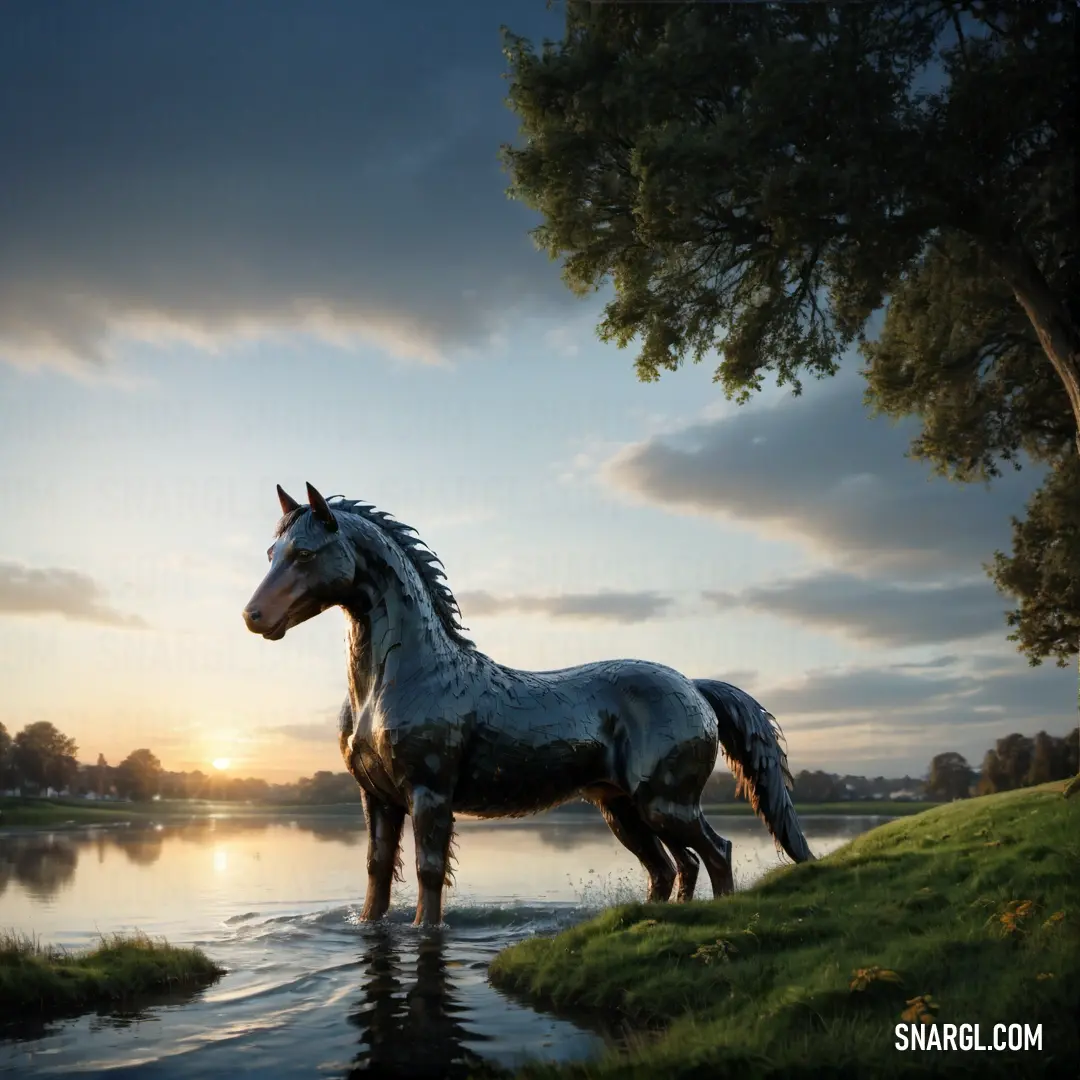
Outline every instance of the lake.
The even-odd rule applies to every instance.
[[[531,934],[551,934],[612,903],[644,898],[644,875],[634,858],[617,843],[600,818],[555,811],[539,818],[502,822],[458,822],[455,888],[448,890],[444,929],[424,932],[410,926],[416,896],[411,839],[406,828],[404,883],[395,885],[392,910],[382,926],[366,926],[357,920],[366,880],[366,837],[361,819],[319,818],[256,820],[226,817],[152,826],[119,826],[0,834],[0,928],[37,934],[42,941],[76,947],[91,944],[99,933],[135,928],[202,949],[229,969],[224,979],[192,999],[154,1004],[133,1015],[96,1015],[6,1032],[0,1044],[0,1072],[23,1076],[96,1075],[171,1079],[244,1075],[305,1077],[466,1075],[470,1064],[485,1059],[510,1067],[526,1058],[584,1059],[604,1051],[606,1037],[586,1025],[532,1011],[487,985],[486,966],[500,949]],[[736,883],[743,888],[781,861],[766,830],[755,818],[713,815],[715,828],[733,841]],[[820,856],[886,819],[866,817],[808,817],[802,822],[812,849]]]

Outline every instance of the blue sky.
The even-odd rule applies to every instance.
[[[866,416],[856,361],[796,400],[772,387],[743,408],[723,401],[706,362],[645,386],[633,378],[633,353],[600,344],[593,332],[604,297],[575,300],[526,234],[535,219],[507,198],[496,150],[515,133],[501,78],[499,22],[533,37],[559,34],[559,10],[521,4],[416,5],[384,10],[334,3],[146,6],[132,3],[22,5],[0,44],[0,138],[0,236],[0,479],[8,512],[0,520],[0,720],[11,729],[45,718],[76,737],[84,760],[150,746],[169,768],[194,768],[226,755],[240,772],[279,780],[338,765],[334,716],[344,691],[343,620],[330,612],[271,644],[245,632],[239,612],[264,571],[266,543],[277,516],[275,482],[300,497],[304,484],[373,502],[414,526],[440,556],[479,648],[517,667],[546,668],[620,655],[662,660],[691,675],[728,677],[757,695],[785,725],[793,767],[921,774],[933,753],[954,748],[974,758],[1009,730],[1065,732],[1075,719],[1075,672],[1029,668],[1005,638],[1004,601],[981,573],[1037,479],[1026,470],[986,488],[951,485],[903,456],[913,428]]]

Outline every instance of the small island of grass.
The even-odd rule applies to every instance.
[[[1075,1020],[1080,1004],[1080,801],[1063,799],[1061,782],[953,803],[883,825],[817,862],[780,868],[754,887],[721,900],[683,905],[618,906],[551,939],[533,938],[502,952],[490,967],[493,984],[556,1010],[604,1014],[632,1032],[623,1048],[597,1063],[526,1066],[523,1077],[614,1077],[889,1077],[914,1074],[1029,1077],[1074,1075],[1080,1051]],[[996,1024],[1041,1025],[1042,1049],[1013,1052],[896,1049],[896,1024],[980,1024],[980,1042],[990,1044]]]
[[[105,936],[96,948],[74,953],[54,946],[46,946],[25,935],[11,933],[0,935],[0,1015],[9,1020],[23,1017],[62,1016],[102,1008],[125,1005],[158,996],[192,992],[207,986],[225,973],[198,948],[181,948],[139,933]]]

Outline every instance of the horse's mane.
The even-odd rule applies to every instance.
[[[420,577],[426,588],[434,610],[450,639],[463,648],[474,649],[474,643],[463,635],[464,628],[460,623],[460,606],[445,581],[446,576],[440,559],[419,537],[415,528],[398,521],[388,514],[378,510],[372,505],[346,499],[341,496],[333,496],[327,500],[333,509],[362,517],[385,533],[398,547]],[[309,507],[301,506],[282,517],[275,534],[281,537]]]

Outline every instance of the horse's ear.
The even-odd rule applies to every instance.
[[[280,485],[277,485],[277,492],[282,511],[286,515],[298,509],[300,505],[290,496],[286,493]]]
[[[337,523],[325,499],[311,484],[307,483],[307,491],[310,507],[315,518],[324,524],[331,533],[337,529]]]

